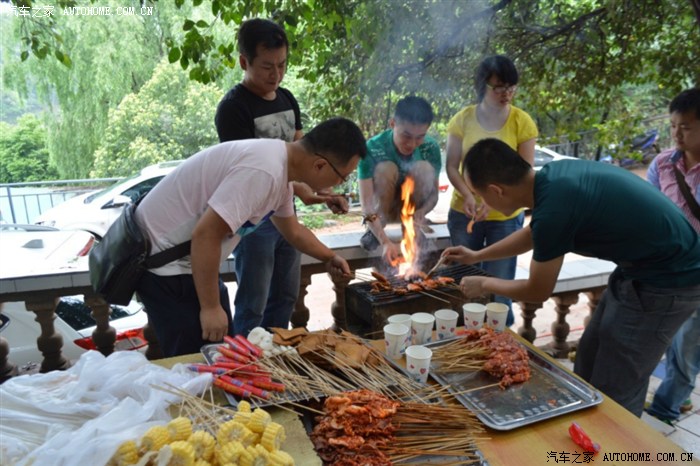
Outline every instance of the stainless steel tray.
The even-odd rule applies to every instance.
[[[281,393],[277,392],[271,392],[271,396],[269,400],[264,400],[257,398],[252,398],[247,400],[252,406],[262,408],[276,405],[287,402],[295,402],[304,401],[310,399],[308,394],[302,394],[296,393],[288,389]],[[217,350],[219,343],[204,345],[201,350],[207,364],[213,364]],[[223,392],[231,406],[238,407],[239,398],[228,392]],[[316,399],[326,396],[318,392]]]
[[[602,395],[592,387],[561,368],[551,363],[527,346],[521,345],[527,350],[530,360],[531,378],[527,382],[514,384],[504,389],[493,385],[498,380],[484,371],[478,371],[449,374],[439,374],[437,365],[431,364],[430,377],[449,390],[459,402],[472,411],[486,426],[498,430],[510,430],[599,404],[603,401]],[[450,339],[426,344],[427,347],[434,348],[454,340]]]

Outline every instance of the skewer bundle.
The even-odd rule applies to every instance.
[[[439,373],[451,373],[483,370],[496,377],[500,378],[499,386],[503,389],[514,383],[524,382],[530,379],[529,357],[525,349],[515,341],[509,333],[498,333],[488,327],[477,330],[468,330],[465,338],[457,340],[440,347],[433,349],[432,361],[438,367],[434,370]]]
[[[373,391],[363,389],[338,394],[327,399],[324,404],[324,416],[318,416],[311,438],[317,451],[327,464],[339,464],[350,457],[359,464],[384,465],[407,462],[418,458],[432,457],[433,462],[438,457],[444,461],[435,464],[472,464],[478,460],[476,445],[477,437],[483,434],[483,429],[472,413],[460,406],[448,406],[437,404],[396,401]]]

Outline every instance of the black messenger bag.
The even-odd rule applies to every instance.
[[[157,268],[189,254],[191,241],[183,243],[150,256],[151,246],[147,236],[141,230],[135,220],[135,212],[138,202],[125,207],[118,219],[112,224],[103,238],[91,249],[89,257],[89,266],[90,280],[93,290],[104,298],[107,303],[125,305],[129,304],[144,272],[148,269]]]

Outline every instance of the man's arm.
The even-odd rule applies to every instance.
[[[328,271],[334,278],[339,278],[343,276],[350,276],[351,272],[347,262],[326,246],[308,229],[299,223],[295,215],[288,217],[279,217],[272,215],[271,220],[277,229],[288,242],[299,251],[317,259],[325,263]]]
[[[200,304],[200,320],[203,332],[202,336],[203,340],[216,341],[221,340],[228,330],[228,320],[225,311],[221,305],[219,291],[219,274],[221,255],[221,242],[232,233],[228,224],[209,206],[197,223],[192,233],[191,254],[192,273],[195,287]]]
[[[529,163],[534,168],[534,160],[535,152],[536,138],[532,138],[519,144],[517,148],[517,151],[521,157]]]
[[[366,220],[365,221],[369,229],[377,239],[383,248],[383,255],[390,264],[400,256],[400,248],[389,239],[385,232],[382,220],[376,210],[377,207],[374,201],[374,190],[372,178],[358,180],[361,207]]]
[[[661,191],[659,176],[658,167],[658,155],[652,161],[648,168],[646,176],[648,182]]]
[[[507,280],[498,278],[474,276],[463,277],[460,283],[461,290],[466,297],[471,298],[492,294],[503,295],[517,301],[537,303],[543,302],[550,298],[556,283],[565,256],[561,256],[546,262],[531,261],[528,280]]]
[[[476,251],[471,250],[461,246],[457,246],[446,248],[441,255],[448,261],[453,262],[471,264],[479,262],[496,260],[506,258],[517,256],[531,250],[533,246],[532,231],[529,225],[528,225],[497,242],[483,249]]]

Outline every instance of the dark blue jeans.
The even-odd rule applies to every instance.
[[[200,352],[202,346],[213,342],[202,339],[202,331],[199,314],[200,306],[192,275],[160,276],[146,271],[140,282],[137,291],[139,298],[144,304],[149,322],[155,332],[165,357],[169,357]],[[233,335],[233,328],[228,290],[223,282],[219,279],[220,300],[229,320],[229,329],[228,334]]]
[[[653,401],[646,412],[661,419],[676,420],[680,417],[680,407],[683,402],[688,399],[695,386],[695,381],[700,369],[700,306],[681,327],[675,336],[666,353],[665,377],[655,393]]]
[[[623,278],[619,269],[615,269],[609,279],[608,286],[580,340],[573,371],[638,417],[642,414],[650,376],[680,327],[700,305],[700,286],[667,289],[654,287]]]
[[[254,328],[260,326],[265,328],[276,327],[287,328],[299,293],[301,254],[284,239],[271,221],[267,220],[254,231],[243,238],[234,250],[235,264],[238,287],[234,302],[234,332],[246,336]]]
[[[461,245],[473,250],[480,250],[499,241],[522,228],[524,221],[524,213],[506,221],[483,221],[475,223],[471,235],[466,230],[471,217],[451,208],[448,215],[448,228],[452,244],[456,246]],[[517,262],[517,257],[497,260],[474,264],[493,276],[504,279],[511,280],[515,277],[515,273]],[[506,296],[495,295],[495,301],[506,304],[509,309],[506,325],[511,326],[514,321],[514,315],[512,309],[512,300]]]

